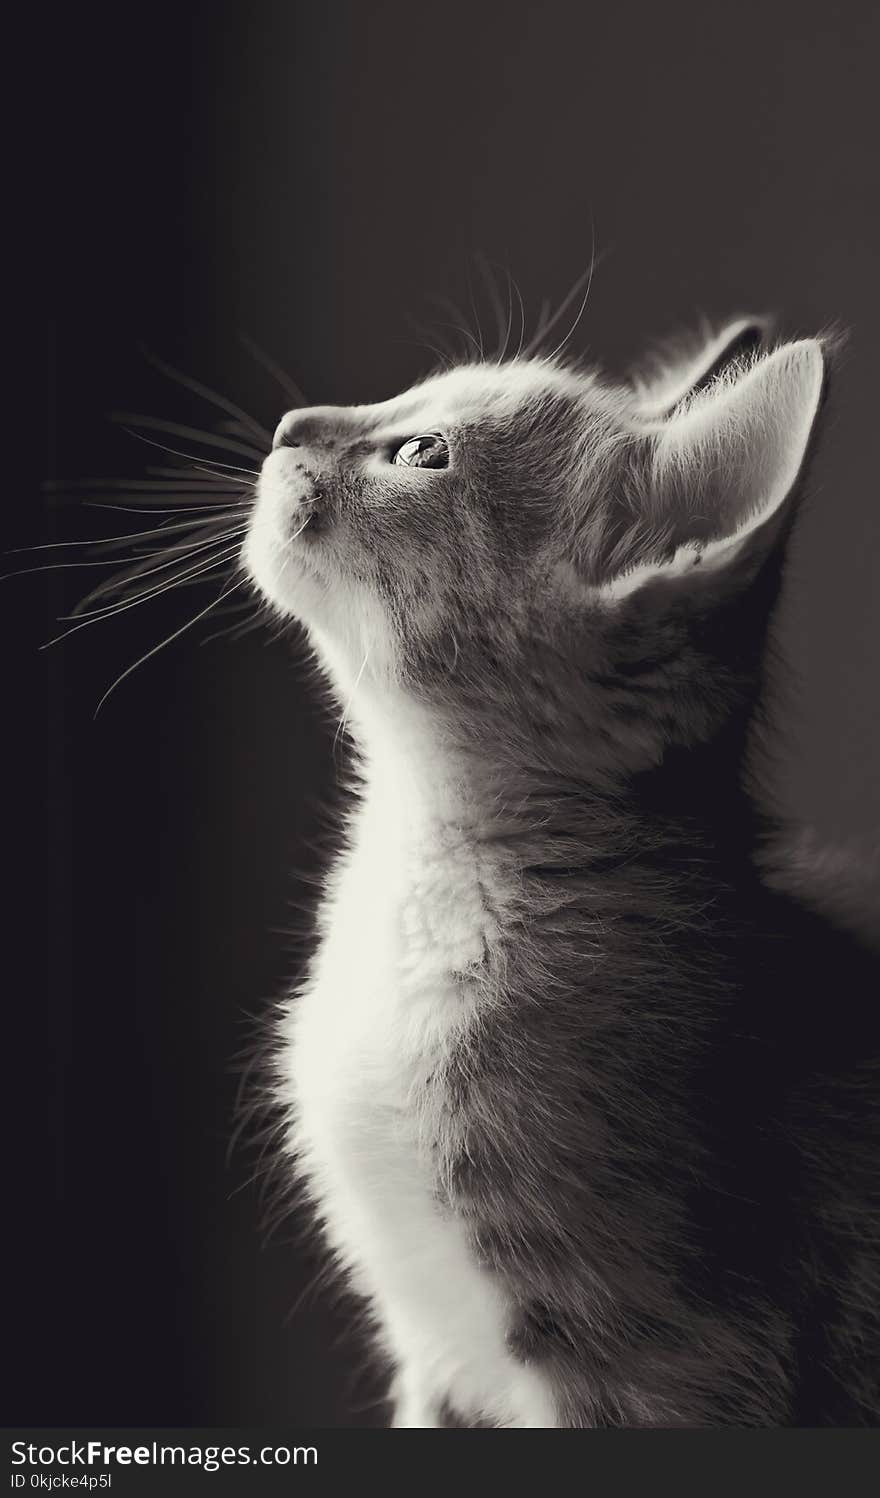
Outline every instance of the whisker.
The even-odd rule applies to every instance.
[[[527,354],[536,350],[540,344],[558,324],[584,286],[588,284],[592,268],[592,261],[590,266],[578,277],[554,313],[549,314],[549,303],[545,301],[542,311],[542,318],[538,329],[526,348]]]
[[[209,543],[228,539],[245,534],[248,527],[242,524],[206,536],[203,528],[196,529],[190,538],[177,541],[168,546],[141,546],[134,548],[132,555],[144,558],[163,556],[172,557],[174,553],[187,552],[191,555],[205,548]]]
[[[207,473],[222,479],[226,474],[216,474],[213,469],[203,466],[205,461],[194,455],[168,446],[150,438],[130,427],[123,427],[125,431],[135,439],[178,457],[186,458],[196,470]],[[258,470],[220,462],[214,459],[217,468],[219,468],[249,475],[255,480],[259,478]],[[152,470],[157,473],[166,473],[172,475],[180,470],[166,469],[157,469]]]
[[[233,565],[218,596],[148,651],[118,676],[96,706],[96,717],[112,692],[136,669],[211,612],[234,592],[243,578],[240,558],[262,462],[271,445],[272,433],[236,403],[142,347],[144,356],[158,371],[210,405],[222,416],[208,430],[164,418],[126,412],[113,413],[111,417],[132,437],[175,460],[144,465],[142,478],[52,479],[43,486],[58,504],[66,496],[91,491],[86,506],[151,518],[151,524],[125,533],[19,548],[11,555],[51,556],[8,576],[93,567],[112,570],[62,620],[68,626],[40,647],[45,650],[77,632],[178,589],[211,580]],[[249,340],[241,340],[298,404],[305,404],[303,395],[280,367]],[[194,442],[196,451],[179,448],[165,440],[166,435]],[[211,455],[210,449],[246,460],[234,463]]]
[[[115,512],[142,515],[155,515],[159,514],[178,515],[188,514],[204,515],[207,509],[209,514],[221,510],[234,510],[240,507],[237,501],[212,505],[209,511],[207,506],[181,506],[170,507],[154,504],[138,507],[124,506],[102,501],[91,502],[85,501],[83,506]],[[74,544],[72,543],[55,543],[59,544]]]
[[[233,436],[240,437],[248,437],[248,428],[241,423],[235,420],[217,422],[216,429],[218,433],[227,433]],[[265,446],[260,448],[261,455],[271,449],[272,435],[267,433]]]
[[[450,322],[436,324],[440,328],[447,328],[453,330],[462,338],[466,339],[478,357],[482,358],[482,345],[468,327],[465,319],[462,315],[460,310],[450,298],[440,295],[435,295],[432,299],[436,304],[445,310],[454,320]]]
[[[128,607],[148,603],[166,593],[182,591],[187,588],[198,586],[209,578],[216,564],[234,559],[236,552],[232,548],[232,556],[228,553],[204,560],[199,567],[170,574],[162,583],[141,594],[128,587],[120,592],[116,602],[82,620],[83,626],[111,618]],[[180,559],[180,564],[184,565],[184,559]]]
[[[219,546],[241,533],[236,532],[224,533],[210,537],[199,545],[189,544],[183,548],[185,555],[169,555],[162,549],[158,548],[151,553],[142,553],[140,559],[123,568],[116,577],[99,584],[87,595],[78,602],[70,615],[64,618],[96,617],[115,610],[116,604],[105,604],[92,610],[86,607],[101,597],[116,594],[118,602],[128,597],[131,589],[135,584],[139,588],[144,577],[174,568],[184,569],[172,575],[177,581],[195,573],[202,562],[192,566],[192,559],[213,546]],[[173,580],[171,575],[155,586],[156,592]],[[165,560],[155,566],[148,565],[154,558],[164,556]],[[138,596],[147,597],[147,591],[142,591]]]
[[[51,542],[28,547],[10,549],[5,555],[16,555],[63,547],[102,546],[132,541],[156,535],[166,536],[176,530],[192,529],[197,522],[163,522],[160,526],[138,531],[124,533],[113,536],[67,541]],[[204,516],[205,524],[209,523],[213,516]],[[119,508],[103,505],[99,508]],[[215,517],[219,520],[226,517]]]
[[[541,304],[534,334],[526,349],[526,354],[531,349],[540,345],[543,338],[546,334],[551,313],[551,303],[548,298],[544,298]]]
[[[145,577],[162,572],[172,567],[182,564],[188,569],[178,580],[193,574],[189,567],[191,559],[207,550],[244,534],[245,527],[215,535],[198,544],[191,544],[155,551],[125,570],[116,580],[112,579],[97,586],[78,603],[72,614],[61,618],[96,618],[106,613],[115,611],[115,605],[108,605],[91,611],[86,606],[109,593],[125,588],[129,583],[141,581]],[[159,555],[166,555],[166,560],[154,566],[145,566],[144,563]],[[167,551],[186,554],[167,556]],[[139,597],[146,598],[148,593],[140,593]],[[164,584],[155,591],[161,591]]]
[[[500,348],[504,337],[505,321],[503,303],[491,271],[491,262],[479,251],[475,257],[478,269],[486,287],[490,303],[496,322],[498,338],[497,348]]]
[[[350,711],[359,685],[368,661],[369,653],[369,648],[365,653],[364,657],[353,684],[352,689],[337,726],[333,741],[331,752],[335,755],[336,748],[341,734],[345,731]]]
[[[267,447],[271,444],[272,434],[238,405],[191,376],[187,375],[156,355],[144,345],[140,345],[140,350],[146,360],[161,373],[184,388],[189,390],[232,417]]]
[[[248,528],[247,524],[239,524],[205,536],[205,528],[197,527],[190,538],[175,541],[169,546],[141,546],[135,549],[134,554],[143,557],[162,555],[170,555],[177,552],[187,551],[191,554],[207,545],[211,541],[219,541],[245,534]],[[225,519],[215,523],[225,523]]]
[[[117,677],[101,698],[96,708],[94,716],[96,718],[104,704],[120,684],[138,668],[179,637],[208,614],[240,584],[238,578],[227,587],[205,608],[143,655]]]
[[[435,329],[439,332],[445,328],[454,331],[463,339],[467,341],[465,345],[460,345],[459,359],[463,354],[466,358],[469,354],[469,344],[477,357],[481,357],[480,347],[475,337],[466,326],[460,323],[447,323],[435,323]]]
[[[470,305],[479,342],[479,353],[481,362],[485,362],[485,350],[483,334],[471,278],[470,269],[466,265],[465,269]]]
[[[0,574],[0,582],[20,577],[28,576],[44,572],[53,572],[72,569],[86,569],[96,567],[120,567],[119,557],[108,558],[96,558],[80,561],[53,562],[22,569],[12,573]],[[144,557],[153,557],[165,554],[166,549],[140,550],[138,554]],[[188,549],[192,555],[192,549],[177,545],[166,550],[179,551]],[[91,599],[98,595],[98,590],[94,590],[87,596]],[[112,590],[112,582],[106,586]],[[175,559],[170,558],[168,565]]]
[[[513,359],[518,359],[522,354],[525,335],[525,314],[523,298],[518,284],[514,277],[513,284],[518,302],[521,328],[517,348]]]
[[[64,479],[46,480],[42,486],[45,492],[55,492],[97,490],[123,493],[160,492],[167,495],[170,491],[169,479],[139,480],[103,477],[94,479]],[[176,475],[176,488],[182,493],[196,493],[213,494],[219,489],[227,488],[231,491],[240,489],[242,481],[218,474],[214,483],[207,485],[201,480],[182,477],[186,470],[177,468],[168,470],[168,475]]]
[[[255,361],[265,368],[284,392],[292,399],[295,406],[306,406],[308,402],[298,386],[280,365],[247,335],[240,331],[239,339],[243,346]]]
[[[216,488],[220,491],[229,488],[255,487],[255,482],[260,476],[256,470],[234,468],[234,465],[218,465],[222,467],[230,467],[233,471],[252,475],[248,478],[233,478],[227,473],[219,473],[214,469],[203,466],[206,461],[189,454],[179,454],[189,459],[188,466],[153,464],[146,465],[145,472],[157,478],[175,481],[183,475],[199,473],[207,476],[212,480],[211,484],[205,486],[206,493]],[[176,453],[175,449],[170,449],[159,443],[152,443],[166,452]],[[130,432],[142,441],[150,441],[141,434]]]
[[[503,346],[500,351],[497,358],[497,362],[500,366],[506,356],[512,329],[513,310],[512,291],[512,280],[509,270],[507,276],[508,300],[507,323]]]
[[[586,282],[582,298],[573,322],[566,334],[547,357],[552,360],[565,348],[576,330],[586,308],[591,291],[595,270],[601,263],[607,251],[597,252],[596,247],[595,225],[593,224],[591,260],[587,271],[578,280],[559,309],[543,329],[541,336],[542,341],[557,323],[577,294],[579,288]],[[532,340],[531,348],[536,340]]]
[[[163,432],[175,436],[194,439],[204,445],[217,447],[249,457],[262,459],[265,454],[264,449],[257,448],[255,444],[245,443],[186,425],[161,418],[140,415],[127,412],[113,412],[110,419],[126,428],[132,427]],[[229,466],[221,463],[220,467]]]
[[[595,266],[595,245],[591,262],[587,282],[581,302],[573,322],[564,337],[552,351],[548,357],[552,359],[558,356],[567,345],[574,333],[582,317],[587,305],[591,291]]]
[[[249,632],[258,628],[265,627],[265,610],[260,602],[249,596],[235,601],[220,613],[229,614],[248,606],[253,610],[248,618],[226,625],[199,641],[202,646],[210,644],[221,638],[237,640]]]
[[[420,340],[404,339],[397,339],[392,341],[408,347],[413,347],[425,352],[432,354],[439,364],[449,367],[455,363],[456,356],[454,350],[442,340],[439,328],[432,329],[440,341],[434,342],[427,338],[425,329],[418,324],[413,324],[413,330],[421,334]]]
[[[63,632],[46,642],[40,649],[47,649],[67,638],[71,635],[104,619],[126,611],[176,587],[183,582],[203,575],[211,570],[215,566],[232,559],[238,555],[240,548],[236,546],[203,563],[200,567],[168,581],[161,585],[122,603],[115,607],[105,609],[79,621]]]

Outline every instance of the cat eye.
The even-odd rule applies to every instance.
[[[393,463],[406,466],[432,468],[436,469],[448,467],[449,461],[449,449],[446,441],[440,434],[424,434],[409,439],[403,443],[393,456]]]

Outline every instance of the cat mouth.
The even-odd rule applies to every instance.
[[[256,499],[259,507],[265,507],[273,516],[275,530],[288,542],[310,533],[314,536],[321,528],[321,516],[323,496],[314,475],[297,466],[292,473],[283,468],[279,474],[277,463],[270,470],[265,463],[257,487]]]
[[[288,544],[307,536],[313,538],[321,532],[322,524],[319,509],[314,501],[305,501],[298,506],[291,516],[289,533],[287,537]]]

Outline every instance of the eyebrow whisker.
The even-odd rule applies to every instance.
[[[514,277],[513,284],[519,306],[520,322],[521,326],[519,339],[514,359],[518,359],[521,355],[523,351],[523,345],[525,337],[525,311],[523,298],[518,284]]]
[[[498,365],[502,364],[506,356],[512,329],[513,311],[512,286],[512,280],[509,270],[507,276],[508,301],[507,322],[503,345],[498,354],[496,361]]]
[[[492,275],[492,263],[479,251],[476,257],[476,262],[487,291],[494,316],[496,320],[498,340],[498,347],[500,348],[504,335],[505,324],[503,303],[496,282]]]
[[[481,362],[485,362],[485,349],[483,333],[471,278],[470,269],[466,264],[466,275],[470,305],[479,342],[479,353]]]

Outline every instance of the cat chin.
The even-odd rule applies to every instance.
[[[336,689],[347,693],[362,682],[387,683],[396,677],[398,666],[396,643],[383,610],[366,588],[350,580],[324,578],[317,570],[313,553],[279,538],[269,519],[257,512],[242,549],[242,566],[269,607],[286,619],[294,620],[305,627],[317,656]]]
[[[300,474],[290,473],[278,460],[284,457],[284,452],[272,452],[265,461],[256,491],[256,501],[242,552],[242,563],[247,573],[270,604],[284,614],[303,619],[303,609],[309,607],[309,592],[322,587],[321,580],[307,555],[306,548],[298,539],[309,525],[310,513]]]
[[[322,581],[296,544],[280,538],[268,518],[257,513],[244,542],[241,560],[245,571],[258,590],[269,604],[284,615],[307,623],[326,606],[327,585]]]

